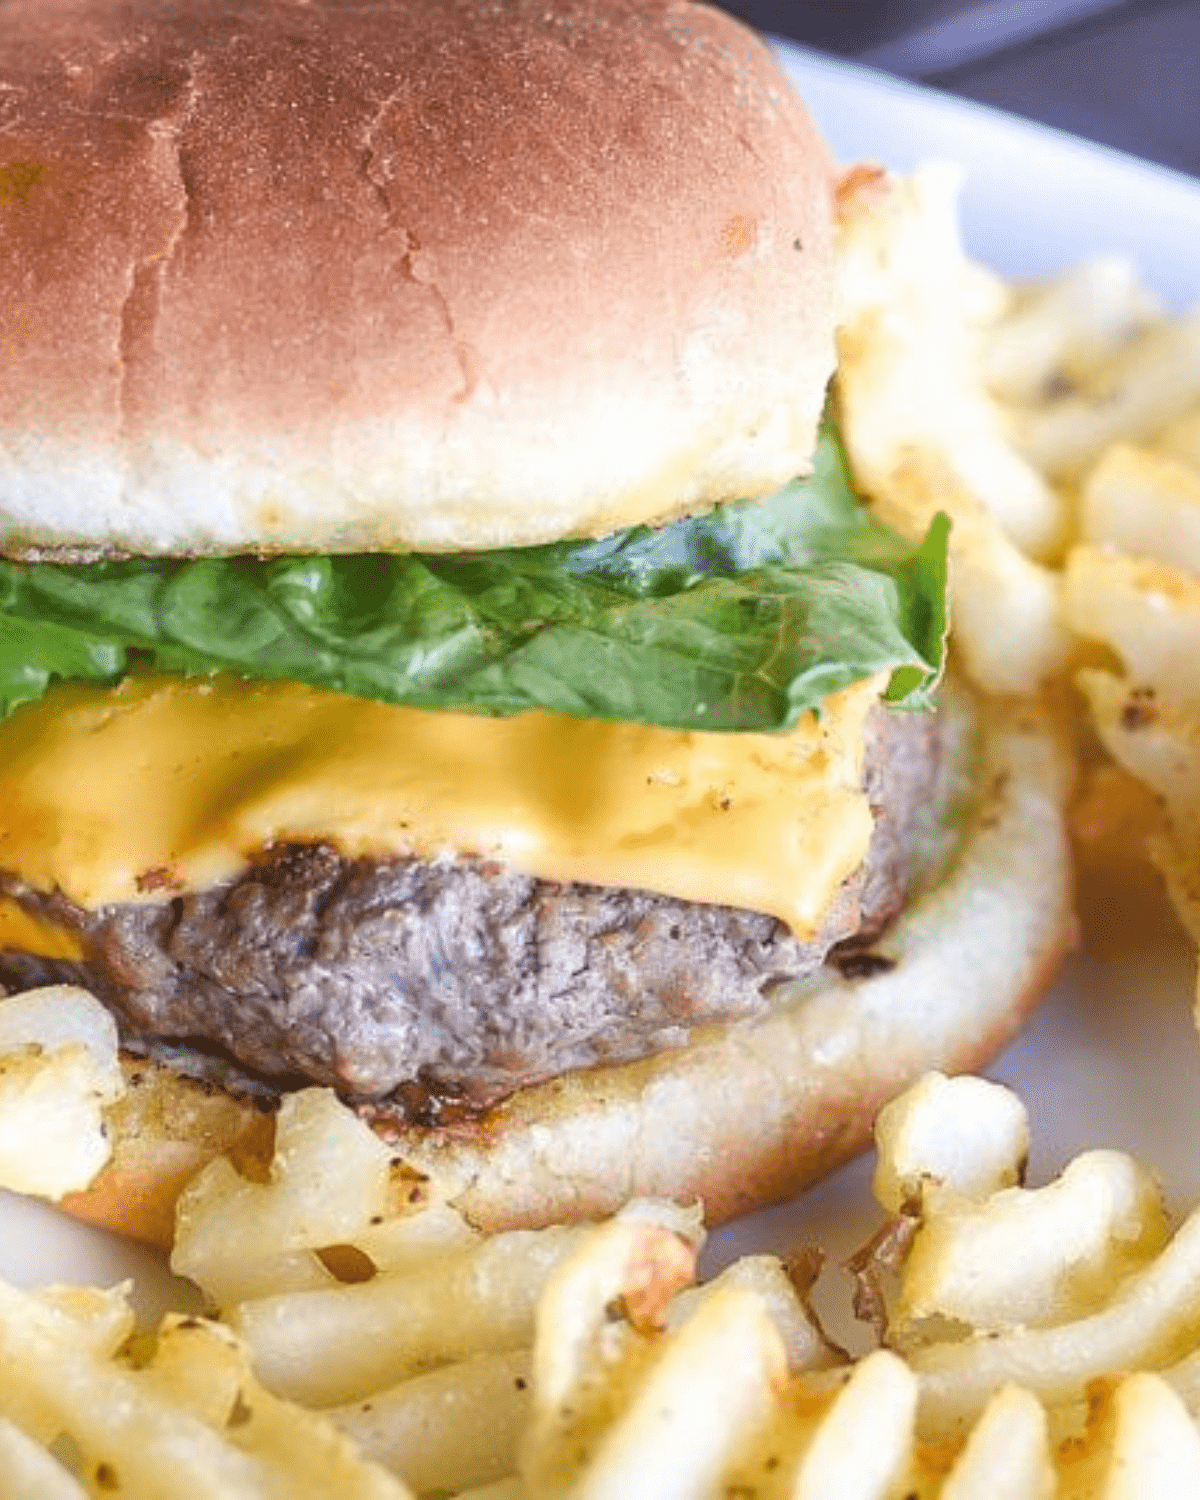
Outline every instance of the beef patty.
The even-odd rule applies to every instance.
[[[475,858],[349,860],[327,845],[275,847],[229,883],[159,903],[111,905],[89,912],[0,876],[0,888],[29,911],[77,932],[88,955],[82,963],[0,952],[0,984],[17,991],[55,982],[82,984],[113,1008],[126,1039],[176,1039],[229,1055],[243,1067],[270,1079],[325,1082],[355,1101],[383,1099],[409,1115],[428,1109],[431,1097],[481,1108],[520,1087],[580,1067],[638,1058],[685,1042],[694,1027],[761,1014],[780,985],[813,973],[840,944],[869,942],[903,906],[911,871],[909,833],[932,788],[938,761],[936,716],[877,708],[868,722],[864,782],[876,820],[867,859],[842,888],[815,939],[801,942],[774,917],[636,891],[540,881]]]

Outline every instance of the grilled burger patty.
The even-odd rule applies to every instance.
[[[938,762],[936,717],[875,708],[865,740],[864,781],[876,820],[868,857],[839,894],[816,937],[802,942],[772,916],[636,891],[540,881],[476,858],[349,860],[327,845],[279,846],[230,883],[158,903],[110,905],[87,913],[64,899],[0,883],[30,912],[76,932],[89,956],[82,962],[0,953],[0,983],[15,989],[64,982],[84,984],[113,1007],[128,1038],[172,1038],[214,1047],[264,1077],[327,1082],[356,1100],[389,1097],[401,1113],[427,1110],[431,1095],[484,1107],[520,1087],[577,1068],[638,1058],[686,1042],[692,1027],[762,1013],[778,984],[811,975],[838,944],[868,942],[902,908],[910,877],[909,832],[919,809],[930,799]]]

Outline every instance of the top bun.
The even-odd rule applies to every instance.
[[[19,556],[490,547],[589,534],[771,489],[807,467],[832,354],[832,164],[779,67],[755,36],[715,9],[674,0],[91,0],[5,0],[0,35],[0,551]]]

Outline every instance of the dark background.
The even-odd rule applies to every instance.
[[[1200,177],[1200,0],[719,0],[727,8],[761,30],[786,37],[829,54],[879,67],[950,93],[1006,109]]]

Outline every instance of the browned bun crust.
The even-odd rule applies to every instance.
[[[790,1196],[866,1147],[880,1105],[929,1068],[958,1071],[979,1068],[1011,1038],[1046,987],[1075,935],[1069,848],[1062,816],[1070,781],[1069,759],[1045,709],[1015,703],[989,707],[971,819],[955,860],[940,883],[923,893],[873,950],[895,966],[872,977],[845,980],[831,970],[824,986],[752,1024],[717,1029],[641,1063],[578,1073],[523,1091],[474,1126],[395,1132],[397,1151],[444,1182],[469,1218],[490,1229],[601,1215],[638,1194],[702,1200],[712,1224]],[[159,1243],[169,1238],[170,1207],[187,1173],[228,1144],[261,1160],[264,1125],[259,1110],[143,1064],[133,1100],[116,1122],[113,1161],[89,1192],[66,1201],[70,1212]]]
[[[320,0],[5,0],[0,37],[0,287],[5,306],[0,414],[0,551],[22,556],[504,546],[608,530],[718,500],[764,493],[806,469],[833,357],[831,168],[824,148],[769,50],[729,16],[685,0],[389,0],[366,5]]]

